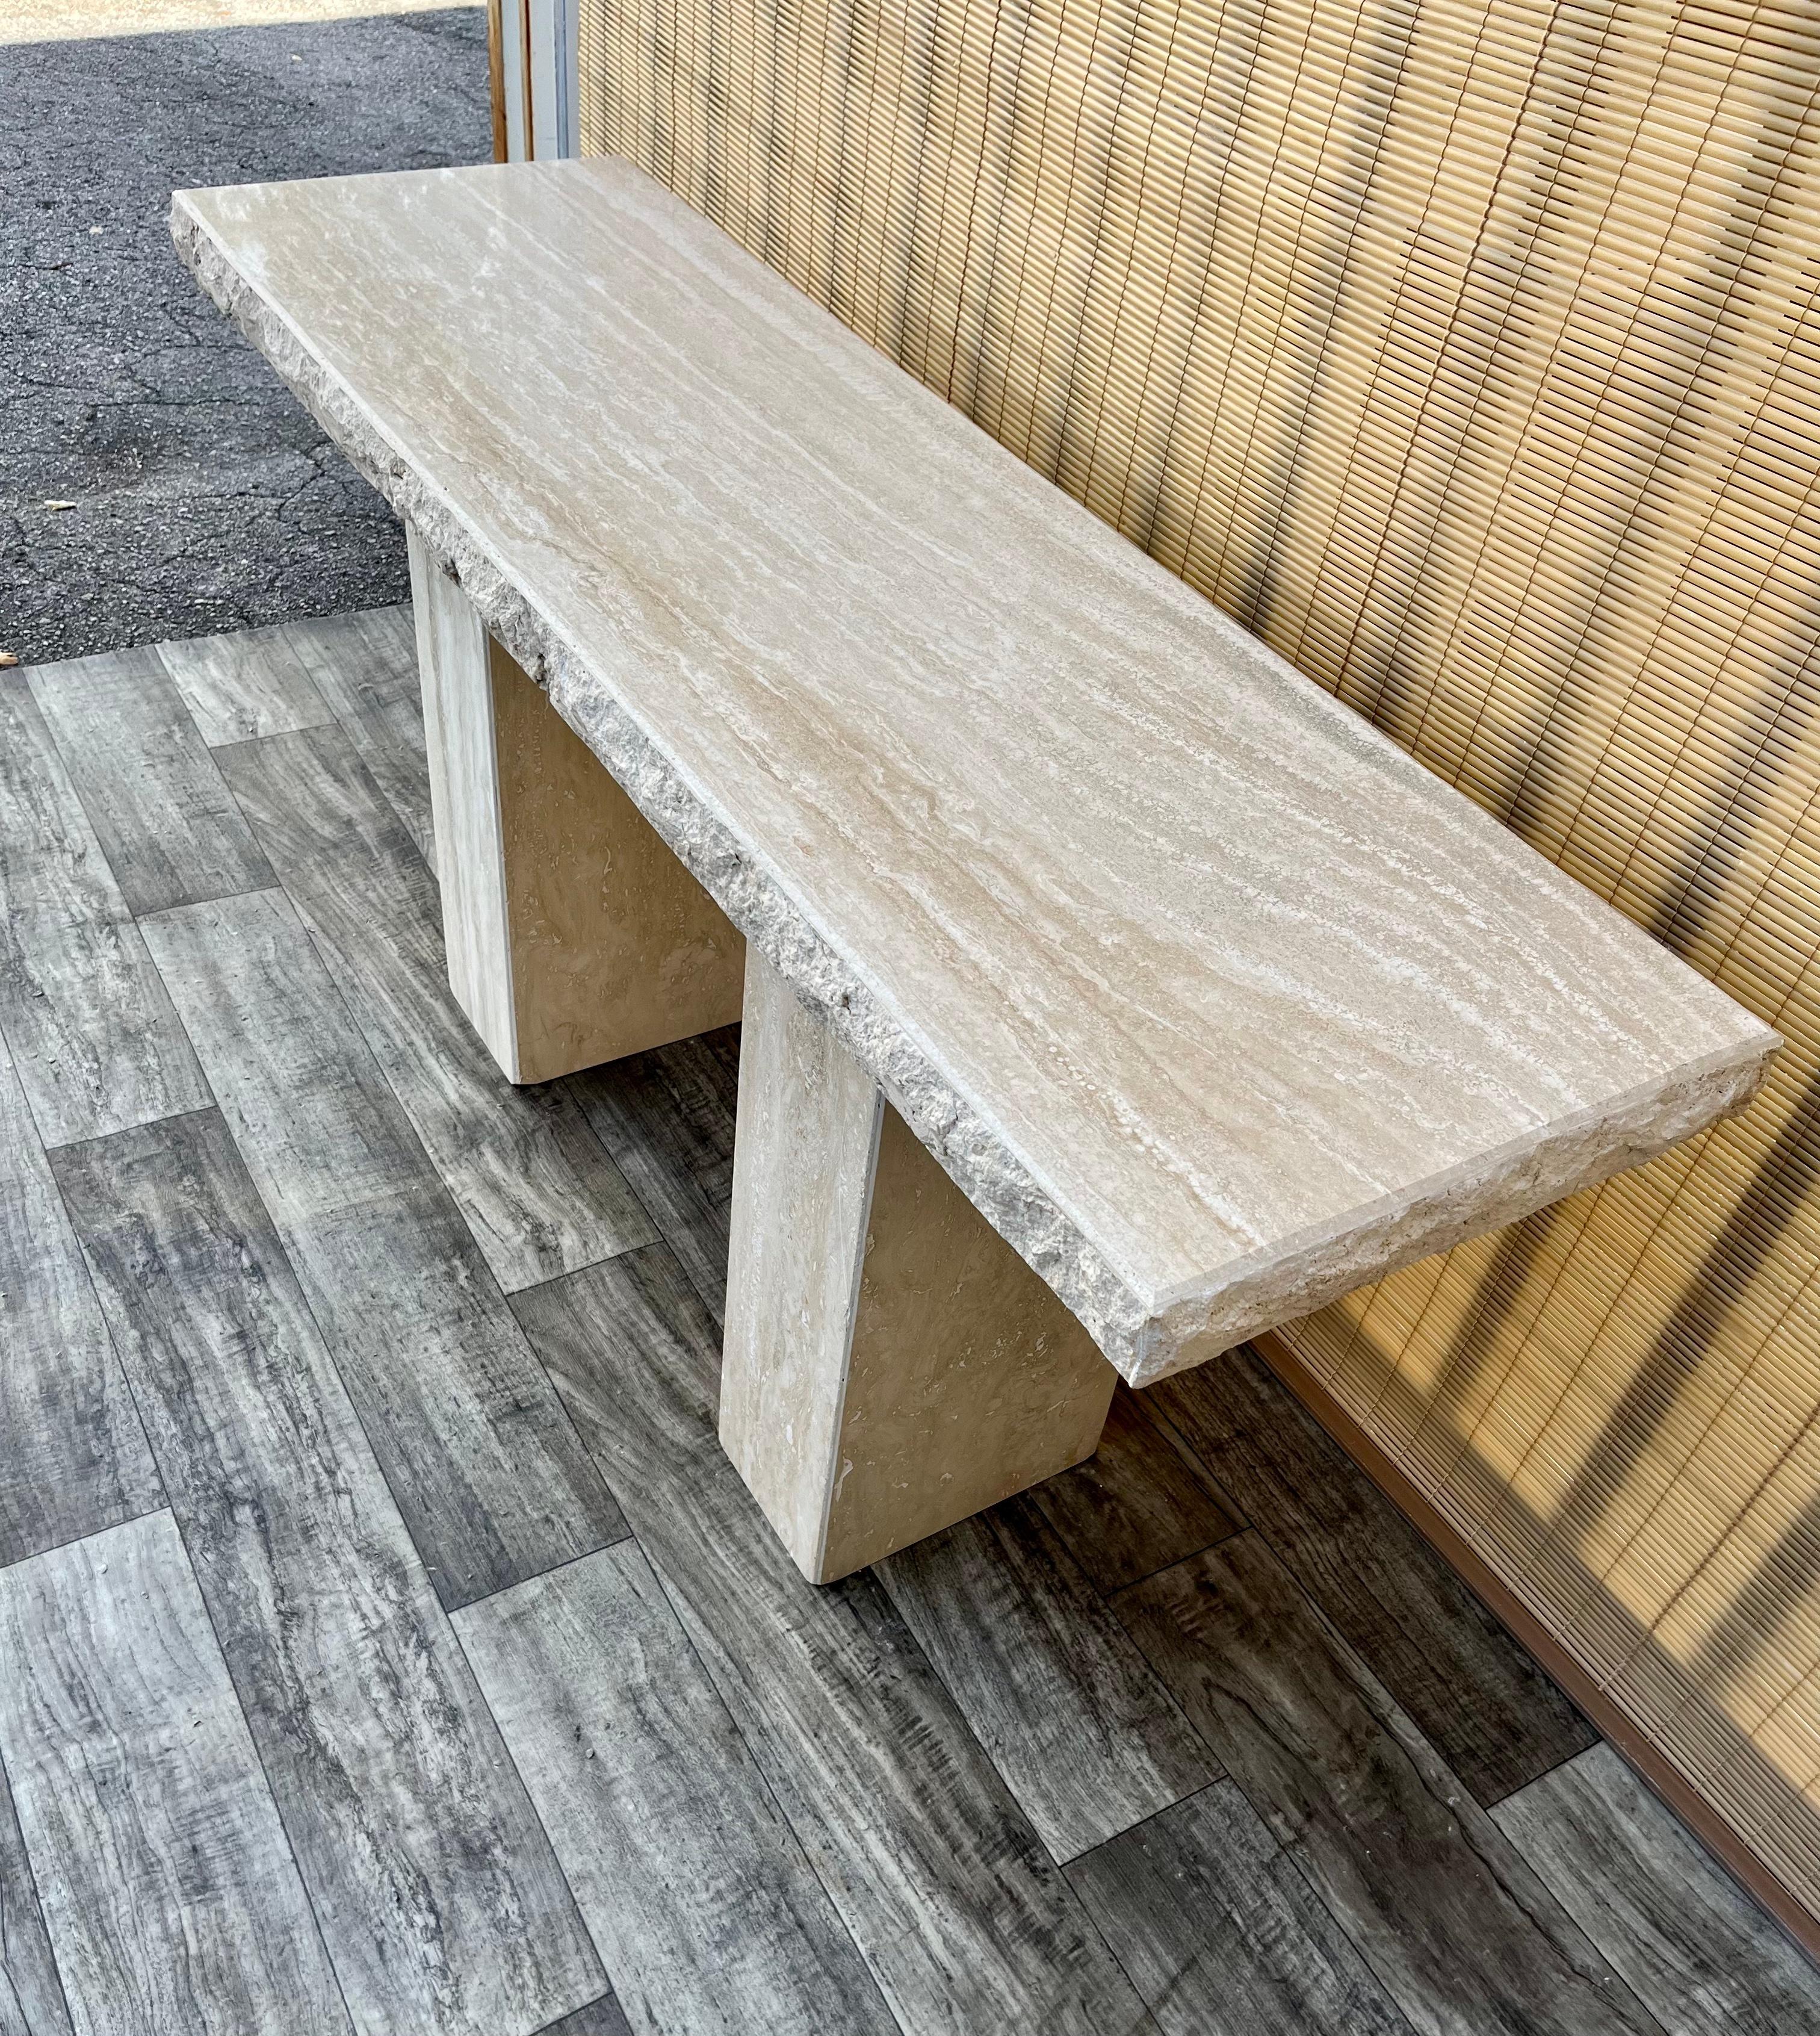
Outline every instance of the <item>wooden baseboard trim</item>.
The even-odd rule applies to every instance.
[[[1254,1347],[1296,1397],[1539,1661],[1649,1787],[1674,1811],[1754,1899],[1771,1915],[1811,1957],[1820,1961],[1820,1920],[1809,1911],[1629,1715],[1611,1699],[1415,1485],[1276,1335],[1254,1338]]]

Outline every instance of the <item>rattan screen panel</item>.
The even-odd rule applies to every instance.
[[[583,147],[628,155],[1788,1035],[1788,1049],[1753,1112],[1663,1161],[1505,1234],[1422,1265],[1294,1329],[1299,1356],[1810,1906],[1820,1910],[1820,739],[1812,726],[1820,608],[1819,17],[1801,9],[1329,0],[751,5],[745,0],[580,0]]]

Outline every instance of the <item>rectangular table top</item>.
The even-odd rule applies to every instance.
[[[624,163],[594,159],[181,193],[172,230],[196,273],[463,585],[484,616],[743,931],[829,1020],[976,1205],[1051,1284],[1127,1377],[1140,1384],[1660,1151],[1752,1094],[1777,1036],[683,205]]]

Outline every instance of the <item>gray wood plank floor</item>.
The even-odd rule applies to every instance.
[[[944,1681],[1052,1856],[1063,1864],[1208,1785],[1223,1772],[1037,1507],[1020,1498],[936,1534],[877,1566],[899,1612]]]
[[[158,1507],[163,1491],[66,1212],[4,1043],[0,1042],[0,1564],[15,1561]]]
[[[456,1618],[462,1637],[625,2004],[655,2028],[737,2032],[761,2027],[779,2036],[818,2036],[825,2028],[881,2033],[895,2027],[853,1946],[690,1645],[644,1553],[630,1540],[469,1607]]]
[[[877,1583],[867,1577],[820,1591],[803,1582],[719,1447],[714,1423],[720,1341],[714,1322],[668,1247],[659,1245],[514,1298],[514,1306],[606,1472],[718,1690],[905,2029],[922,2032],[1030,2027],[1086,2034],[1144,2027],[1144,2011]]]
[[[161,1511],[0,1570],[0,1746],[56,1959],[78,2029],[132,2030],[142,2036],[347,2036],[348,2016],[171,1515]],[[105,1872],[71,1873],[76,1861],[105,1864]]]
[[[6,1783],[0,1776],[0,2036],[73,2036],[68,2007],[45,1925],[34,1876]]]
[[[631,2026],[611,1991],[558,2022],[548,2026],[536,2036],[631,2036]]]
[[[1366,1659],[1483,1804],[1493,1804],[1527,1780],[1592,1744],[1594,1731],[1448,1567],[1271,1376],[1261,1359],[1247,1348],[1166,1382],[1146,1397],[1208,1468],[1241,1514],[1270,1538],[1298,1580]]]
[[[575,1088],[605,1146],[613,1154],[716,1322],[723,1317],[733,1179],[733,1129],[737,1088],[737,1030],[726,1030],[673,1044],[616,1065],[588,1070],[573,1078]]]
[[[293,625],[281,625],[158,646],[158,654],[184,699],[205,742],[213,747],[324,723],[333,718],[296,647]]]
[[[343,1355],[343,1374],[445,1605],[462,1604],[619,1537],[624,1524],[507,1309],[482,1255],[366,1046],[288,898],[269,891],[153,916],[144,922],[146,938],[193,1038],[220,1104],[329,1341]]]
[[[129,908],[135,914],[269,886],[275,880],[184,703],[154,650],[141,649],[32,669],[28,680]]]
[[[1571,1919],[1264,1544],[1248,1533],[1121,1593],[1113,1602],[1193,1720],[1416,2030],[1437,2035],[1468,2027],[1488,2036],[1522,2036],[1554,2020],[1587,2036],[1639,2036],[1655,2026]]]
[[[1215,1544],[1242,1526],[1173,1432],[1150,1414],[1144,1398],[1121,1383],[1116,1389],[1100,1445],[1094,1457],[1039,1486],[1032,1497],[1098,1589],[1110,1593]]]
[[[1608,1745],[1599,1744],[1530,1784],[1498,1805],[1492,1815],[1612,1965],[1666,2027],[1705,2036],[1820,2036],[1820,1974],[1727,1877]]]
[[[345,730],[382,794],[392,807],[433,874],[435,865],[427,757],[412,609],[407,605],[284,626],[282,639],[311,677],[318,693]]]
[[[655,1239],[656,1231],[567,1086],[517,1088],[507,1080],[450,997],[436,884],[342,730],[322,727],[220,749],[215,753],[390,1084],[505,1291],[533,1285]]]
[[[739,1044],[734,1029],[525,1092],[500,1082],[446,991],[409,611],[397,609],[0,678],[0,2036],[353,2030],[363,2036],[680,2036],[724,2030],[960,2036],[1164,2030],[1172,2036],[1820,2034],[1820,1981],[1253,1358],[1235,1357],[1142,1397],[1121,1393],[1100,1456],[1021,1499],[829,1591],[801,1582],[719,1450],[714,1429]]]
[[[413,2036],[488,2036],[532,2027],[598,1993],[605,1977],[527,1798],[310,1313],[266,1210],[220,1116],[211,1110],[59,1152],[58,1167],[220,1641],[356,2025]]]
[[[190,1045],[21,671],[0,673],[0,1025],[43,1143],[50,1146],[111,1131],[206,1104],[209,1099]]]
[[[1102,1845],[1070,1868],[1070,1880],[1123,1959],[1166,2036],[1409,2036],[1409,2025],[1364,1963],[1355,1946],[1273,1838],[1236,1783],[1220,1782]]]

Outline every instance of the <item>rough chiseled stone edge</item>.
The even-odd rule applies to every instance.
[[[1370,1208],[1229,1262],[1211,1280],[1155,1298],[1135,1289],[1011,1150],[1002,1132],[959,1092],[759,859],[746,849],[606,687],[597,669],[550,623],[480,546],[457,511],[410,466],[360,402],[223,250],[183,191],[173,197],[170,227],[178,253],[208,296],[256,347],[363,475],[409,523],[496,634],[733,922],[867,1070],[962,1191],[1081,1321],[1116,1369],[1137,1386],[1193,1367],[1249,1337],[1309,1314],[1362,1285],[1640,1164],[1749,1102],[1780,1040],[1773,1034],[1743,1042],[1603,1106],[1558,1122]]]
[[[743,935],[759,948],[867,1070],[959,1187],[1067,1304],[1117,1366],[1150,1322],[1148,1306],[1011,1153],[1001,1133],[963,1099],[785,892],[780,880],[748,851],[619,702],[607,696],[597,671],[548,622],[478,543],[458,512],[413,469],[340,378],[315,356],[284,315],[242,274],[182,191],[173,195],[170,229],[179,254],[205,292],[259,351],[360,473],[412,526],[442,568],[450,572],[494,635],[530,676]]]
[[[1686,1065],[1671,1076],[1582,1111],[1347,1216],[1343,1223],[1309,1231],[1225,1269],[1219,1294],[1195,1289],[1162,1297],[1121,1371],[1134,1386],[1143,1386],[1205,1361],[1234,1341],[1301,1318],[1407,1265],[1524,1217],[1657,1156],[1751,1101],[1781,1040],[1772,1032]],[[1236,1305],[1248,1325],[1237,1337],[1230,1333],[1227,1314]]]

